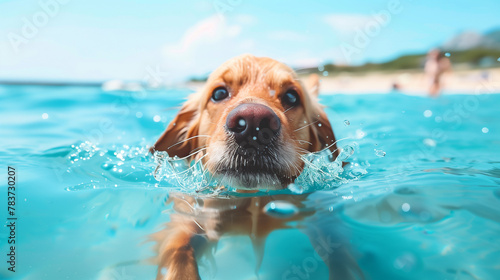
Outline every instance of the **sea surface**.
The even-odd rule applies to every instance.
[[[202,279],[295,279],[328,279],[328,268],[316,253],[322,249],[336,251],[338,267],[346,267],[355,279],[382,279],[500,279],[500,95],[485,87],[467,95],[447,94],[435,99],[396,93],[347,95],[337,94],[320,95],[341,147],[348,152],[349,167],[335,175],[335,183],[323,184],[325,177],[308,175],[300,184],[291,187],[290,193],[309,193],[305,205],[315,213],[285,229],[272,232],[267,238],[261,266],[256,273],[257,259],[248,236],[223,236],[213,254],[215,264],[199,266]],[[99,87],[45,86],[0,86],[0,151],[1,173],[0,218],[7,224],[7,167],[16,169],[16,272],[8,271],[9,229],[1,229],[0,279],[124,279],[154,279],[157,267],[150,261],[155,254],[149,235],[162,229],[172,213],[172,205],[166,203],[170,192],[186,190],[174,182],[154,177],[157,162],[148,150],[175,115],[179,107],[191,91],[186,89],[121,91],[105,92]]]

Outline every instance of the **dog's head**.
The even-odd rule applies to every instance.
[[[330,123],[317,100],[319,78],[311,75],[308,88],[300,82],[292,69],[273,59],[248,55],[242,55],[226,62],[210,75],[203,90],[191,96],[151,150],[166,151],[171,156],[176,156],[190,160],[201,160],[205,167],[225,185],[246,189],[266,188],[275,189],[281,188],[292,182],[301,172],[304,165],[301,156],[306,153],[319,151],[327,147],[336,152],[335,139]]]

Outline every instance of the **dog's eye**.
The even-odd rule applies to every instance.
[[[298,93],[294,90],[289,90],[283,95],[282,100],[282,102],[285,106],[290,107],[294,107],[299,105],[300,103],[300,99]]]
[[[217,87],[212,93],[212,100],[215,101],[220,101],[228,97],[229,95],[229,94],[226,88],[222,87]]]

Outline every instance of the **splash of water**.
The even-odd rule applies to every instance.
[[[326,149],[319,152],[307,154],[303,158],[305,165],[301,175],[294,181],[295,185],[300,185],[302,189],[302,192],[309,192],[317,190],[333,189],[352,180],[356,180],[360,177],[366,174],[366,170],[357,163],[352,163],[345,167],[343,165],[355,152],[358,147],[357,142],[343,146],[340,150],[339,155],[334,160],[330,150]]]
[[[376,156],[381,157],[385,157],[386,153],[386,152],[380,149],[379,150],[375,149],[374,149]]]
[[[150,186],[154,187],[157,182],[151,174],[152,164],[147,145],[130,146],[126,145],[116,146],[114,145],[108,148],[101,147],[88,141],[73,144],[65,157],[67,162],[64,169],[56,170],[61,179],[65,178],[70,181],[80,177],[79,174],[86,174],[91,180],[77,183],[66,188],[69,191],[106,188],[111,187],[127,187]]]
[[[187,161],[176,156],[172,157],[169,157],[168,153],[163,151],[157,151],[154,155],[154,159],[157,166],[156,167],[153,173],[154,178],[159,181],[165,181],[174,186],[177,186],[181,191],[189,193],[198,192],[211,187],[217,187],[217,182],[207,170],[203,166],[201,160],[193,161],[189,164]]]
[[[75,174],[85,173],[91,175],[92,180],[84,182],[78,182],[74,185],[66,187],[68,191],[116,187],[164,187],[170,191],[178,191],[190,194],[201,193],[209,195],[234,194],[236,189],[226,185],[222,186],[204,167],[200,160],[189,162],[177,157],[171,157],[165,152],[157,152],[153,155],[154,164],[151,160],[147,145],[130,146],[126,145],[104,148],[87,141],[75,144],[66,152],[67,168],[61,171],[63,175],[73,179]],[[356,142],[341,147],[338,157],[334,159],[330,150],[326,149],[319,152],[303,155],[302,159],[305,163],[301,175],[283,191],[289,193],[300,194],[319,190],[332,189],[350,181],[355,180],[367,173],[365,167],[351,160],[351,164],[343,167],[343,162],[348,161],[358,149]]]
[[[340,151],[339,155],[334,160],[332,153],[329,149],[325,149],[319,152],[303,155],[302,159],[305,163],[303,171],[296,179],[294,183],[289,185],[287,191],[296,194],[300,194],[317,190],[322,190],[335,188],[350,181],[358,179],[366,173],[366,169],[356,163],[352,163],[344,168],[342,163],[347,161],[355,152],[358,146],[355,142],[344,146]],[[156,151],[154,157],[156,167],[153,173],[154,178],[161,182],[166,182],[176,190],[188,193],[197,193],[202,192],[208,194],[213,194],[220,191],[220,184],[203,166],[200,160],[189,163],[183,159],[176,157],[169,157],[168,153]],[[229,190],[236,190],[229,186],[223,186]]]

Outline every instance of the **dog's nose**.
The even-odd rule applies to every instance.
[[[261,104],[247,103],[238,106],[228,114],[226,122],[226,129],[233,134],[237,143],[241,145],[245,143],[248,143],[256,141],[262,144],[268,144],[274,136],[275,136],[279,133],[281,126],[280,120],[273,110],[266,106]]]

